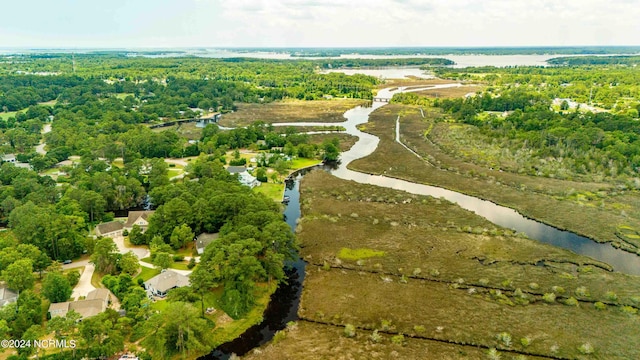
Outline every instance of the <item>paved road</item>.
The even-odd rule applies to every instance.
[[[46,143],[44,143],[44,139],[42,139],[40,144],[36,146],[36,151],[37,153],[42,155],[46,155],[47,151],[43,149],[46,145]],[[45,134],[51,131],[51,125],[52,124],[48,123],[47,124],[46,123],[41,131],[41,134]]]

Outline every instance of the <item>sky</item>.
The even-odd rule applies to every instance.
[[[640,4],[637,0],[323,0],[20,0],[3,2],[1,8],[4,15],[0,21],[0,48],[152,48],[197,47],[391,47],[414,46],[437,47],[530,46],[627,45],[640,45]]]

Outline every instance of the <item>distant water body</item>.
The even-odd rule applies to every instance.
[[[617,54],[543,54],[521,55],[484,55],[480,54],[458,55],[381,55],[359,54],[344,54],[333,57],[296,57],[287,52],[253,51],[239,51],[209,48],[197,49],[160,49],[156,50],[144,49],[84,49],[80,48],[58,49],[28,49],[0,48],[0,55],[52,53],[74,53],[113,52],[124,53],[129,56],[134,57],[164,58],[190,56],[212,58],[224,58],[243,57],[265,59],[294,60],[348,59],[390,59],[413,58],[446,58],[455,62],[454,68],[492,66],[500,67],[515,66],[543,66],[547,65],[546,61],[552,58],[570,56],[612,56]]]

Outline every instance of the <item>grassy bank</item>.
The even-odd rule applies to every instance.
[[[407,338],[401,343],[392,342],[393,335],[380,333],[377,342],[371,341],[372,331],[357,330],[353,337],[345,337],[344,327],[334,327],[302,321],[291,329],[282,331],[272,343],[265,348],[255,350],[243,358],[250,360],[283,360],[306,359],[310,360],[333,359],[426,359],[480,359],[487,355],[485,350],[470,346],[464,347],[436,341],[426,341]],[[535,360],[531,356],[529,360]]]
[[[230,113],[223,115],[220,121],[221,125],[229,127],[245,126],[256,121],[263,121],[267,123],[292,122],[341,122],[345,120],[343,116],[344,112],[358,105],[364,104],[368,101],[353,99],[334,99],[330,100],[317,100],[313,101],[291,100],[281,101],[264,104],[239,104],[236,112]]]

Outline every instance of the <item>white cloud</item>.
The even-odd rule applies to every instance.
[[[35,46],[177,46],[414,46],[501,46],[564,45],[640,45],[640,8],[635,0],[350,0],[135,0],[111,0],[102,5],[103,10],[98,11],[92,6],[78,6],[77,1],[63,0],[50,7],[50,0],[24,0],[10,3],[3,7],[9,13],[30,13],[33,19],[26,22],[21,18],[15,21],[8,17],[0,23],[0,35],[4,46],[26,45]],[[32,14],[32,8],[47,9],[41,13]]]

